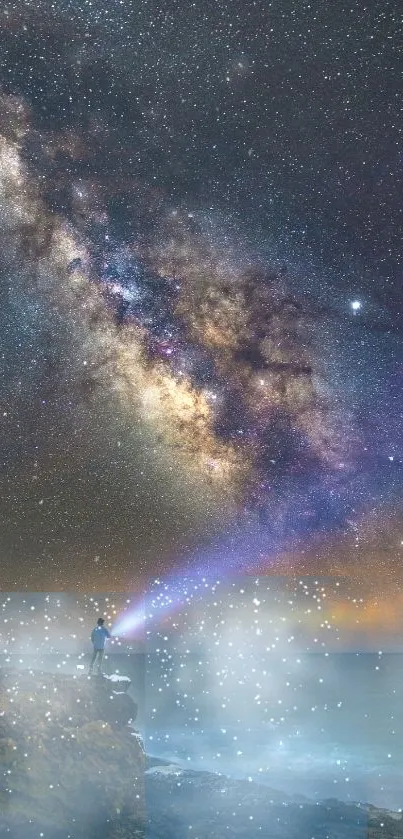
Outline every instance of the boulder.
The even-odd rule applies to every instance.
[[[84,839],[114,836],[122,819],[131,823],[133,836],[142,834],[145,814],[144,783],[145,756],[140,738],[127,723],[136,718],[137,707],[125,690],[115,691],[116,682],[102,677],[71,676],[33,671],[10,670],[0,671],[0,835],[24,839],[42,834],[45,838]]]

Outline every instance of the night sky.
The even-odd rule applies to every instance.
[[[209,560],[209,544],[218,544],[222,575],[231,567],[234,534],[240,533],[245,569],[300,574],[345,574],[370,596],[379,595],[386,613],[391,594],[398,599],[401,591],[403,450],[402,249],[402,63],[399,56],[402,22],[398,3],[213,2],[185,3],[72,2],[4,4],[0,14],[1,413],[0,543],[3,590],[135,591],[157,575]]]

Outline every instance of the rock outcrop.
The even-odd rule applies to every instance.
[[[0,836],[7,835],[16,839],[26,839],[43,834],[45,839],[105,837],[114,836],[122,815],[133,824],[133,836],[142,834],[145,813],[144,796],[144,754],[140,738],[127,723],[136,719],[137,709],[126,690],[131,680],[117,683],[104,677],[71,676],[30,671],[7,670],[0,672]]]
[[[160,765],[155,761],[149,761],[146,776],[147,799],[149,806],[149,839],[190,839],[196,837],[200,839],[279,839],[403,839],[403,814],[387,812],[365,804],[347,803],[333,799],[316,802],[301,796],[289,796],[279,791],[257,783],[231,779],[206,772],[183,770],[178,766],[165,762]]]

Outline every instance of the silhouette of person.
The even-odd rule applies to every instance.
[[[110,633],[104,625],[104,618],[99,618],[96,625],[91,633],[91,639],[93,646],[93,652],[89,669],[89,675],[92,675],[96,664],[96,671],[100,676],[104,652],[106,639],[111,637]]]

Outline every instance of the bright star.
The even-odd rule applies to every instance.
[[[352,310],[355,312],[360,310],[362,306],[362,304],[359,300],[355,300],[350,303]]]

